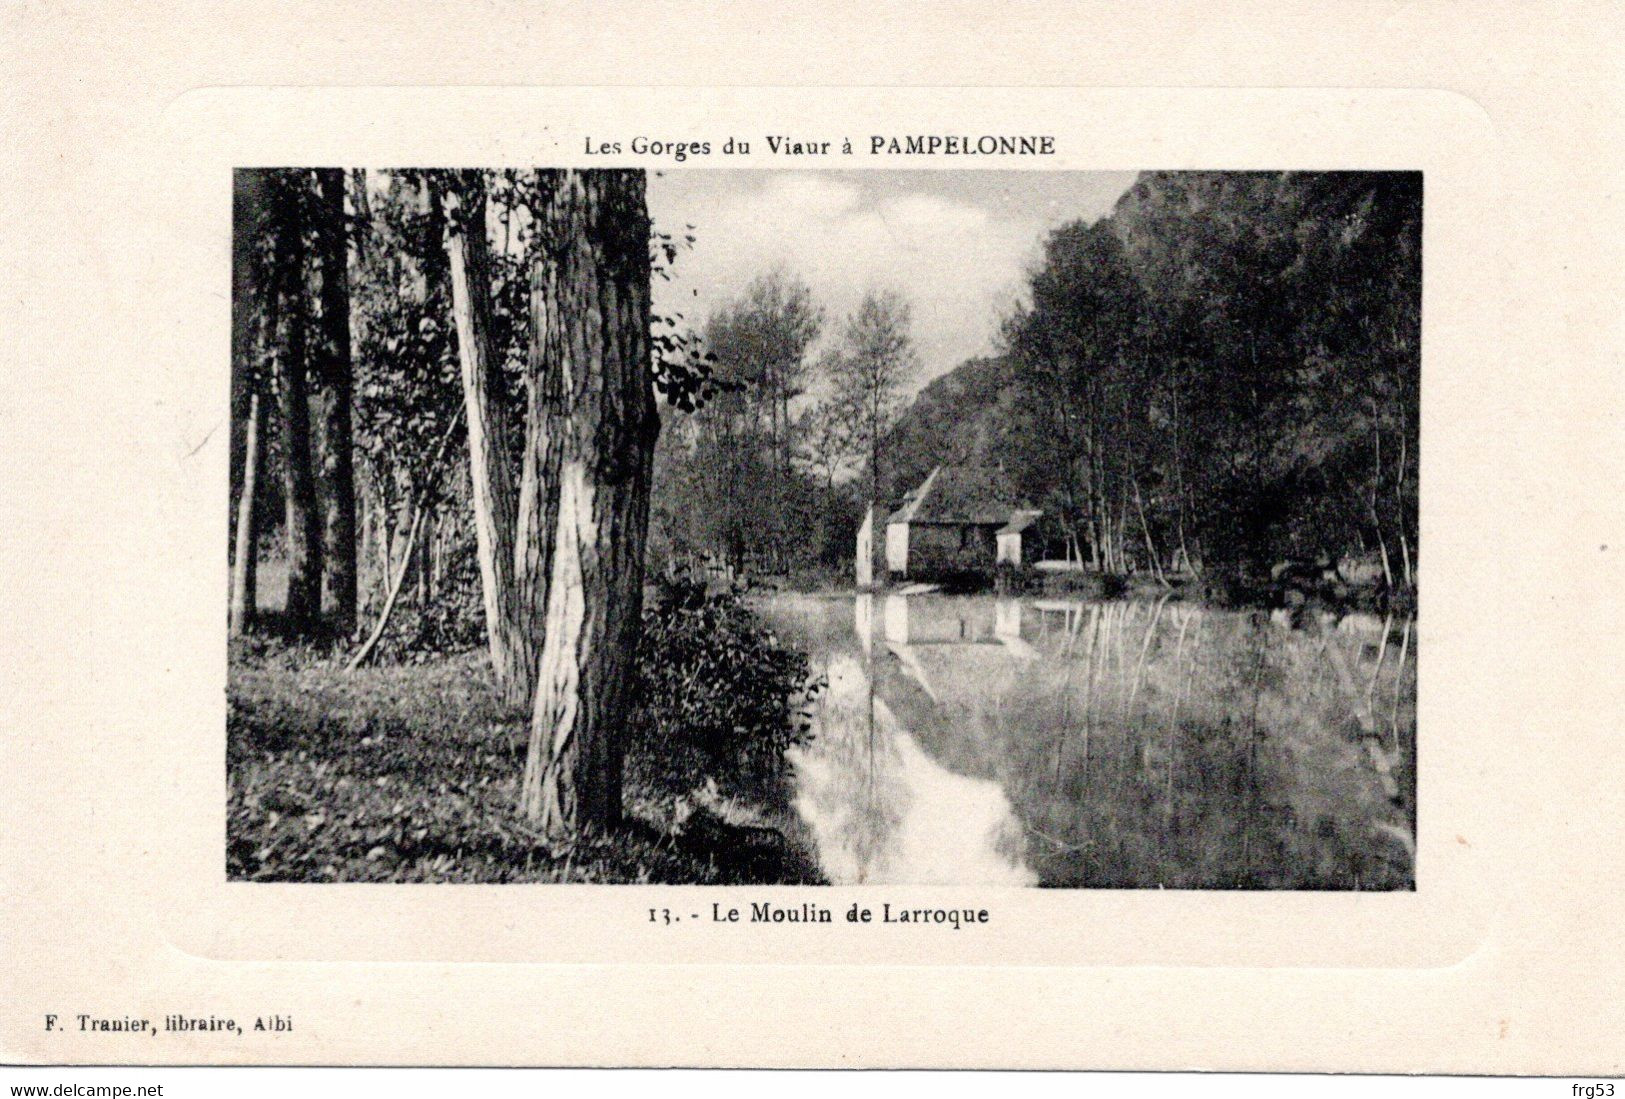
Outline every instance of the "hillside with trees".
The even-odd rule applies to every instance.
[[[969,362],[925,388],[891,434],[895,465],[886,493],[897,498],[938,463],[969,463],[1002,469],[1012,489],[1045,509],[1043,532],[1051,553],[1076,555],[1104,572],[1189,572],[1198,577],[1256,577],[1291,558],[1379,570],[1384,589],[1409,598],[1416,579],[1421,276],[1421,181],[1415,173],[1169,173],[1143,174],[1106,220],[1065,224],[1049,233],[1020,307],[1003,322],[1004,357]]]
[[[887,443],[893,462],[882,496],[889,500],[897,499],[923,481],[940,464],[988,468],[999,466],[1017,394],[1017,372],[1012,361],[1006,357],[971,360],[924,385],[892,430]]]

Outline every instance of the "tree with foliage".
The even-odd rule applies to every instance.
[[[765,430],[776,469],[787,470],[790,464],[792,423],[790,403],[804,391],[808,365],[805,353],[821,331],[823,315],[806,284],[780,267],[753,279],[740,299],[728,304],[712,316],[706,327],[706,339],[719,375],[747,384],[748,402]]]
[[[1143,308],[1138,284],[1123,255],[1122,246],[1107,227],[1073,223],[1056,230],[1045,243],[1043,264],[1030,278],[1031,305],[1008,320],[1005,335],[1012,354],[1025,366],[1027,410],[1038,428],[1026,437],[1025,459],[1030,483],[1032,465],[1057,472],[1049,508],[1062,518],[1070,544],[1089,544],[1096,568],[1121,569],[1129,484],[1137,484],[1135,448],[1146,394],[1134,368],[1140,360],[1134,348]]]
[[[722,393],[697,414],[689,430],[673,434],[672,445],[682,449],[680,468],[668,487],[686,495],[677,508],[682,512],[681,538],[688,547],[704,547],[727,562],[736,571],[745,569],[747,558],[766,551],[768,530],[756,524],[771,493],[771,470],[765,459],[769,451],[742,385]]]
[[[838,345],[824,357],[821,366],[828,378],[835,407],[845,410],[850,418],[847,433],[865,463],[863,496],[874,502],[881,482],[884,441],[902,405],[903,397],[918,365],[910,334],[911,308],[905,299],[892,289],[867,292],[857,310],[846,318]]]
[[[1304,221],[1297,234],[1298,250],[1290,275],[1297,296],[1297,342],[1304,352],[1298,380],[1303,394],[1293,422],[1302,428],[1293,446],[1301,460],[1339,471],[1320,480],[1325,496],[1340,500],[1344,526],[1369,530],[1390,587],[1412,588],[1415,578],[1421,283],[1421,177],[1413,173],[1324,173],[1302,178]],[[1320,527],[1337,521],[1330,507],[1308,521]]]
[[[1416,417],[1420,316],[1420,177],[1407,173],[1148,173],[1126,194],[1111,217],[1092,226],[1076,223],[1056,229],[1029,281],[1028,301],[1005,327],[1020,400],[1003,445],[1030,493],[1042,497],[1099,568],[1120,573],[1141,566],[1160,576],[1170,564],[1255,577],[1284,559],[1378,555],[1390,590],[1414,586]]]
[[[852,434],[855,416],[852,410],[844,408],[833,398],[824,398],[804,410],[797,422],[797,456],[805,468],[823,483],[827,492],[834,492],[837,476],[856,455]]]
[[[790,404],[803,393],[808,367],[805,354],[822,327],[822,314],[805,283],[780,268],[752,280],[741,297],[713,313],[705,325],[704,338],[718,377],[727,381],[732,389],[704,419],[708,430],[700,436],[706,448],[698,457],[710,471],[712,488],[721,492],[724,531],[722,540],[732,561],[741,566],[747,545],[766,554],[774,567],[783,567],[793,538],[789,504],[794,494],[795,421]]]
[[[780,268],[754,278],[742,295],[714,311],[704,324],[702,340],[716,393],[689,422],[663,436],[658,460],[665,473],[655,506],[668,550],[686,554],[704,548],[740,570],[750,563],[784,569],[806,544],[800,508],[806,486],[797,462],[801,421],[792,404],[802,395],[809,369],[805,355],[821,328],[822,314],[804,283]]]

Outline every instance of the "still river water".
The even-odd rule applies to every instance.
[[[1293,625],[1265,612],[1226,611],[1179,603],[945,596],[935,595],[771,596],[760,608],[783,642],[805,650],[827,683],[813,705],[813,741],[792,753],[795,807],[826,877],[834,883],[1013,884],[1105,888],[1408,889],[1414,885],[1415,624],[1360,615]]]

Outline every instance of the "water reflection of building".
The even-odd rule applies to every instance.
[[[882,596],[882,639],[893,645],[917,645],[1009,644],[1022,641],[1023,603],[1017,598],[955,597],[924,598],[901,595]],[[860,634],[873,630],[872,612],[864,610],[854,623]],[[875,597],[861,596],[859,602],[863,604]]]

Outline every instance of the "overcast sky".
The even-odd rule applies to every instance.
[[[983,171],[821,171],[671,170],[649,177],[649,204],[656,228],[679,235],[692,223],[697,243],[677,260],[673,282],[655,281],[656,310],[681,312],[698,327],[712,309],[738,295],[752,278],[779,265],[802,278],[827,314],[826,339],[871,287],[894,287],[911,301],[922,385],[968,358],[993,352],[998,319],[1020,295],[1025,275],[1049,229],[1072,219],[1094,220],[1106,214],[1134,179],[1135,173]]]

